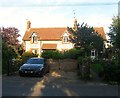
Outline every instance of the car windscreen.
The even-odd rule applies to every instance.
[[[44,59],[29,59],[26,64],[43,64],[44,63]]]

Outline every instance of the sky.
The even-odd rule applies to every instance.
[[[118,4],[119,0],[0,0],[0,27],[15,27],[19,29],[21,37],[19,38],[21,42],[23,37],[27,26],[27,19],[31,21],[31,27],[35,28],[50,27],[72,27],[74,22],[74,17],[76,18],[79,24],[86,23],[90,26],[97,27],[104,27],[105,32],[107,33],[109,32],[109,28],[108,28],[112,22],[112,19],[113,17],[118,15]]]

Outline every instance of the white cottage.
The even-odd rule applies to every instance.
[[[25,34],[23,38],[24,50],[27,51],[33,51],[31,52],[36,53],[40,55],[43,50],[55,50],[64,51],[72,49],[74,46],[74,44],[69,41],[69,38],[70,34],[67,30],[67,27],[61,28],[55,28],[57,27],[53,28],[31,28],[31,22],[29,21],[27,21],[27,28]],[[105,33],[102,27],[98,27],[93,29],[95,29],[95,31],[96,31],[105,39],[106,39],[105,34]],[[78,29],[77,28],[77,20],[75,20],[74,23],[74,30]]]

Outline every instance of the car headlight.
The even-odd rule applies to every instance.
[[[41,67],[37,70],[42,70],[44,68],[42,67]]]

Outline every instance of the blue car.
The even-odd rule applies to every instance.
[[[47,64],[46,63],[44,58],[30,58],[28,61],[19,68],[19,75],[22,76],[30,75],[35,76],[42,76],[49,72],[49,65]]]

